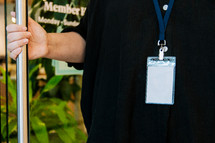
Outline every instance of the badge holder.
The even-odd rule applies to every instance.
[[[159,52],[159,56],[157,57],[148,57],[147,62],[147,66],[146,97],[145,102],[148,104],[155,104],[172,105],[174,104],[175,86],[175,78],[176,58],[174,57],[164,57],[164,53],[167,52],[168,49],[166,45],[165,34],[169,18],[170,18],[171,11],[173,7],[174,1],[175,0],[169,0],[168,8],[164,16],[164,19],[162,16],[162,12],[161,12],[158,0],[153,0],[154,5],[159,25],[159,37],[158,46],[160,47]]]
[[[147,62],[147,67],[146,96],[146,101],[145,99],[146,104],[155,104],[172,105],[174,104],[175,84],[175,77],[176,61],[176,57],[164,57],[164,53],[169,49],[166,46],[166,41],[165,41],[161,44],[160,45],[160,41],[158,41],[158,45],[160,46],[159,52],[159,56],[157,57],[148,57]]]

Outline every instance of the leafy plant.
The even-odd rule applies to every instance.
[[[59,142],[78,143],[82,143],[86,141],[86,136],[78,127],[78,125],[72,114],[72,111],[67,107],[67,102],[57,98],[46,98],[39,96],[33,96],[33,98],[30,98],[30,118],[31,136],[30,138],[32,143],[47,143],[51,142],[51,138],[53,138],[53,134],[55,134],[55,139],[58,138]],[[8,85],[10,95],[12,99],[9,104],[10,109],[9,116],[9,135],[16,138],[17,132],[17,125],[16,102],[16,84],[8,77],[9,84]],[[63,76],[53,76],[48,82],[42,89],[37,92],[47,92],[52,89],[62,80]],[[2,140],[5,140],[6,136],[6,124],[3,124],[1,126]],[[2,120],[6,119],[6,106],[2,104],[1,113]],[[5,71],[0,66],[0,70],[4,78],[0,82],[5,83],[6,79],[5,75]],[[38,69],[40,65],[39,65],[32,69],[29,74],[30,78],[33,74]],[[32,90],[32,86],[29,86],[29,89]],[[1,122],[6,123],[6,121]],[[42,94],[37,94],[40,95]]]

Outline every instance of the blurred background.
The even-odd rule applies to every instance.
[[[48,59],[39,59],[35,60],[29,61],[29,83],[30,127],[30,143],[86,143],[87,135],[80,109],[82,75],[83,71],[78,71],[73,68],[67,67],[67,63]],[[15,11],[15,0],[0,0],[0,88],[1,120],[1,143],[11,142],[12,143],[17,143],[17,117],[16,94],[16,62],[9,57],[9,54],[6,50],[7,42],[5,30],[6,26],[12,23],[15,23],[16,19],[12,18],[10,14],[11,11]],[[28,0],[28,14],[44,28],[49,33],[61,32],[64,28],[77,26],[87,7],[88,0]],[[58,8],[57,11],[52,8],[55,4]]]

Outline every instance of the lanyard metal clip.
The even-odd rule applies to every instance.
[[[164,58],[164,53],[168,51],[168,47],[166,45],[166,40],[158,40],[158,46],[160,47],[159,52],[159,60],[163,60]]]

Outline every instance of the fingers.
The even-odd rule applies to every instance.
[[[17,56],[22,52],[22,49],[20,48],[18,48],[14,50],[10,53],[10,57],[15,60],[16,60]]]
[[[22,39],[24,40],[15,41],[11,43],[8,44],[8,49],[11,53],[12,52],[16,49],[22,47],[27,44],[28,44],[28,39]]]
[[[22,52],[22,48],[20,48],[27,44],[29,40],[27,40],[31,37],[31,33],[26,31],[27,29],[27,27],[20,25],[15,24],[12,24],[8,25],[6,29],[7,29],[8,34],[7,39],[9,44],[8,45],[8,49],[10,52],[10,57],[15,60],[16,60],[17,56]],[[15,12],[11,12],[11,16],[15,18],[16,14]]]
[[[12,32],[14,33],[9,33],[7,37],[7,39],[9,43],[19,40],[23,39],[27,39],[31,37],[31,33],[29,32]]]
[[[15,32],[26,32],[27,28],[27,27],[20,25],[15,24],[11,24],[6,27],[8,28],[6,28],[8,33]]]

